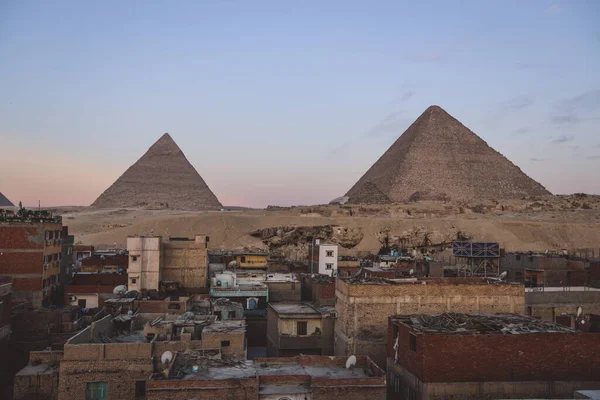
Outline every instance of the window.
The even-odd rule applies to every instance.
[[[47,231],[45,232],[46,240],[48,240],[50,239],[50,231]]]
[[[135,395],[136,399],[145,399],[146,393],[146,381],[142,380],[140,381],[136,381],[135,384]]]
[[[108,400],[108,382],[87,382],[86,395],[86,400]]]
[[[298,321],[297,324],[297,335],[307,335],[307,321]]]
[[[332,250],[327,250],[326,253],[326,257],[333,257],[334,255],[334,251]]]
[[[516,255],[516,260],[519,261],[521,260],[521,255],[519,254]]]
[[[135,278],[131,278],[131,284],[136,284],[137,283],[137,279]]]
[[[137,256],[132,256],[132,261],[135,261],[133,262],[137,261]]]
[[[332,270],[333,268],[333,264],[331,263],[326,263],[326,270]]]
[[[248,298],[247,301],[247,309],[251,310],[252,309],[257,309],[259,300],[258,298]]]
[[[398,325],[395,325],[394,323],[393,328],[393,338],[394,340],[398,337],[399,331]]]
[[[416,335],[409,333],[409,347],[411,351],[416,352],[417,350],[417,346]]]
[[[79,298],[78,303],[79,308],[86,308],[86,299],[80,299]]]
[[[234,311],[228,311],[228,319],[235,319],[236,317],[236,312]]]
[[[223,340],[225,341],[221,341],[221,347],[229,347],[230,345],[230,341],[228,340]]]
[[[246,258],[245,256],[241,256],[240,261],[241,263],[245,263],[246,262]]]

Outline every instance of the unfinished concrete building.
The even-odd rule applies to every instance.
[[[333,355],[333,349],[335,314],[333,307],[316,307],[307,303],[270,303],[268,307],[267,322],[267,356],[272,357],[288,357],[302,354],[307,355]]]
[[[384,400],[386,396],[385,389],[385,373],[367,357],[358,357],[354,366],[349,369],[345,365],[348,360],[344,357],[305,356],[285,358],[259,358],[254,361],[219,360],[208,356],[177,353],[170,367],[165,370],[156,369],[148,383],[146,393],[146,400],[230,399],[251,400],[305,400],[315,399],[324,400],[361,400],[365,399]]]
[[[384,365],[386,357],[387,329],[387,319],[389,315],[423,313],[456,312],[514,313],[523,313],[525,309],[523,285],[500,282],[483,278],[453,278],[393,279],[376,278],[371,280],[336,279],[336,303],[337,319],[335,329],[335,355],[341,356],[358,355],[367,355],[378,364]]]
[[[559,325],[541,322],[528,316],[509,314],[474,314],[443,313],[434,315],[402,315],[389,317],[387,355],[388,399],[437,400],[451,398],[474,399],[571,398],[575,390],[600,388],[600,345],[598,334],[580,332]]]
[[[127,240],[127,247],[129,254],[129,262],[128,273],[129,277],[128,288],[144,293],[152,290],[159,292],[161,281],[174,281],[179,282],[181,288],[189,292],[196,292],[207,286],[208,235],[197,235],[192,239],[171,237],[166,241],[160,236],[129,236]]]
[[[58,395],[59,400],[86,398],[111,399],[132,399],[142,397],[146,394],[146,382],[155,369],[162,370],[169,366],[160,360],[165,352],[177,352],[194,351],[202,353],[207,351],[219,356],[245,359],[245,328],[244,321],[215,321],[214,316],[201,316],[188,313],[183,315],[148,314],[108,316],[96,322],[70,339],[64,347],[64,354],[60,364],[60,377]]]

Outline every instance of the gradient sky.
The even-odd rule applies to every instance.
[[[256,206],[324,203],[343,194],[430,104],[438,104],[554,193],[600,192],[600,1],[353,1],[349,0],[307,1],[280,0],[266,1],[42,1],[0,0],[0,191],[15,203],[20,200],[27,205],[88,205],[148,149],[164,132],[169,132],[223,204]]]

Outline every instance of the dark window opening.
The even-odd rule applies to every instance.
[[[533,307],[529,306],[527,308],[527,314],[528,316],[532,316],[532,308]]]
[[[181,307],[179,303],[171,303],[168,305],[168,309],[175,309],[179,310]]]
[[[137,256],[132,256],[132,261],[137,261]]]
[[[221,341],[221,347],[229,347],[230,345],[230,341],[228,340],[224,340],[226,341]]]
[[[240,262],[243,263],[247,262],[246,261],[246,257],[245,256],[241,256]]]
[[[416,352],[417,350],[417,344],[416,335],[415,335],[411,333],[409,335],[409,347],[411,351]]]
[[[136,399],[144,399],[146,395],[146,381],[141,380],[143,381],[136,381],[135,386],[135,395]]]
[[[516,260],[519,261],[521,260],[521,255],[519,254],[516,255]]]
[[[236,317],[236,312],[234,311],[229,311],[228,314],[228,318],[231,319],[235,319]]]
[[[307,322],[305,321],[298,321],[297,324],[297,335],[307,335]]]
[[[136,278],[131,278],[131,282],[132,284],[136,284],[137,281]]]
[[[393,325],[393,338],[394,340],[398,337],[399,329],[397,325]]]
[[[78,306],[81,308],[86,308],[86,299],[79,299],[78,302]]]

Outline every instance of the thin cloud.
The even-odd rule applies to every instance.
[[[572,146],[567,146],[571,149],[574,150],[578,150],[580,147],[578,145],[574,145]]]
[[[573,141],[574,140],[574,136],[572,135],[563,135],[556,138],[551,141],[556,144],[561,144]]]
[[[404,103],[412,98],[416,93],[414,90],[408,90],[400,95],[400,96],[393,100],[388,104],[393,105],[397,105],[403,103]]]
[[[544,14],[549,15],[557,14],[561,12],[562,11],[561,7],[557,4],[553,4],[544,10]]]
[[[580,122],[584,120],[595,120],[599,119],[598,114],[600,111],[600,90],[594,89],[583,93],[577,96],[565,99],[554,106],[550,116],[550,121],[557,126],[570,125],[578,124]]]
[[[574,124],[575,124],[579,122],[579,118],[577,116],[573,115],[558,115],[551,117],[552,122],[557,125]]]
[[[534,158],[530,158],[529,160],[533,162],[541,162],[545,161],[544,159]]]
[[[525,108],[529,106],[533,103],[533,99],[527,95],[521,95],[523,96],[518,96],[505,102],[500,105],[505,110],[520,110]]]
[[[586,159],[591,160],[593,160],[600,159],[600,155],[596,155],[594,156],[590,156],[586,157]]]

